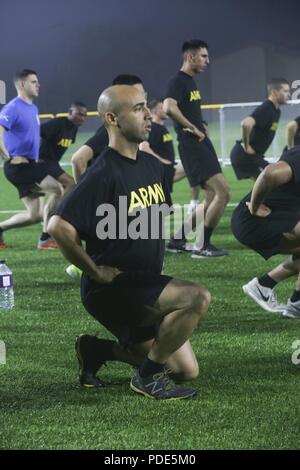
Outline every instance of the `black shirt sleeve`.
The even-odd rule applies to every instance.
[[[177,103],[181,103],[184,99],[184,88],[183,84],[178,77],[173,77],[169,82],[167,87],[166,98],[171,98],[176,99]]]
[[[107,131],[105,127],[101,126],[97,131],[91,138],[86,141],[85,145],[89,146],[92,149],[93,153],[93,157],[94,157],[102,153],[104,149],[108,146],[109,140]]]
[[[264,102],[254,110],[251,116],[255,121],[257,126],[261,128],[264,128],[269,123],[272,118],[272,113],[271,108],[267,102]]]
[[[152,125],[152,127],[151,131],[149,135],[148,142],[151,149],[155,151],[155,148],[160,145],[163,140],[163,134],[160,129],[156,126]]]
[[[281,159],[281,160],[286,162],[291,167],[293,174],[293,178],[295,183],[299,183],[300,181],[300,158],[299,151],[296,147],[284,153]]]
[[[104,174],[93,173],[82,179],[72,192],[67,195],[56,210],[56,214],[60,216],[75,227],[81,239],[85,240],[96,237],[96,227],[97,223],[100,219],[97,216],[97,210],[100,204],[109,203],[109,176]]]
[[[54,118],[42,124],[40,130],[40,134],[43,139],[54,139],[57,134],[60,131],[61,127],[59,122],[58,119]]]

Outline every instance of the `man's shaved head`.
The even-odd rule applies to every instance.
[[[108,131],[110,139],[113,135],[116,137],[126,139],[131,142],[140,142],[148,138],[151,125],[151,115],[147,105],[144,92],[130,85],[114,85],[104,90],[99,97],[97,109],[100,116],[104,124]]]
[[[106,113],[111,113],[118,114],[124,106],[129,104],[131,98],[136,95],[140,94],[136,89],[129,85],[116,85],[109,87],[102,92],[98,100],[98,104],[97,106],[98,112],[105,125],[106,121],[105,117]]]

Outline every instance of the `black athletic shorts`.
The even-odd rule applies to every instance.
[[[203,141],[199,142],[198,138],[191,134],[187,133],[179,137],[179,147],[178,145],[181,160],[190,185],[192,187],[199,185],[204,186],[206,181],[214,175],[222,172],[215,150],[209,138],[207,136]]]
[[[40,183],[44,178],[48,175],[47,170],[43,164],[36,162],[32,160],[28,160],[28,163],[11,164],[10,162],[4,162],[4,173],[6,177],[17,189],[19,193],[19,197],[22,198],[28,196],[33,195],[32,191],[36,184]]]
[[[40,164],[44,165],[47,171],[47,174],[51,176],[56,179],[57,179],[64,173],[65,173],[61,166],[60,166],[59,162],[52,160],[41,160],[41,162]]]
[[[146,306],[153,306],[163,290],[172,278],[168,276],[144,272],[125,272],[118,275],[111,283],[102,285],[92,280],[87,276],[82,276],[81,285],[81,299],[86,310],[117,338],[123,346],[128,346],[140,343],[155,337],[158,329],[159,324],[155,324],[148,326],[141,326]]]
[[[247,154],[244,150],[239,141],[237,141],[231,152],[230,157],[232,166],[236,175],[237,179],[257,178],[263,169],[269,164],[264,158],[264,156],[252,155]]]
[[[263,258],[267,259],[279,253],[280,246],[283,239],[283,234],[290,232],[300,220],[300,213],[291,211],[274,210],[266,217],[252,216],[246,204],[247,198],[244,198],[233,212],[231,223],[232,232],[238,241],[260,254]]]

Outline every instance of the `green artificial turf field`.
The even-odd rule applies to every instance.
[[[212,302],[206,318],[193,335],[192,342],[200,364],[201,374],[193,384],[199,391],[197,399],[188,401],[155,401],[135,394],[128,388],[132,370],[124,364],[110,363],[100,371],[100,376],[110,384],[102,390],[83,390],[78,386],[74,342],[76,335],[86,332],[108,338],[111,336],[85,312],[80,302],[78,285],[64,273],[67,263],[57,251],[39,252],[35,246],[41,230],[41,224],[5,233],[6,240],[13,247],[0,253],[14,273],[16,308],[12,311],[0,311],[0,340],[5,342],[7,353],[6,364],[0,364],[0,449],[268,449],[299,449],[299,382],[300,366],[292,363],[292,343],[300,338],[300,322],[263,311],[242,292],[241,286],[258,274],[262,274],[278,263],[281,256],[266,262],[256,254],[245,249],[233,238],[229,228],[232,206],[226,212],[212,241],[230,251],[230,257],[212,260],[196,260],[185,254],[166,254],[165,272],[176,277],[200,283],[208,287],[212,294]],[[16,210],[22,208],[15,189],[7,183],[1,171],[0,178],[0,210]],[[225,173],[232,190],[232,203],[237,202],[250,186],[249,182],[237,183],[230,168],[226,168]],[[186,180],[175,185],[174,202],[185,203],[190,198]],[[293,288],[293,280],[280,284],[277,290],[280,301],[286,301]],[[8,214],[0,214],[1,219],[7,218]]]

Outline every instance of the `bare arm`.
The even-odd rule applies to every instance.
[[[73,176],[76,183],[78,182],[78,180],[82,174],[84,174],[87,168],[88,163],[93,157],[93,151],[89,146],[85,145],[84,145],[78,149],[73,155],[71,159],[72,169]]]
[[[262,204],[268,194],[275,188],[284,184],[290,181],[293,175],[291,167],[284,161],[280,161],[273,164],[267,166],[259,176],[255,183],[253,188],[250,202],[248,205],[250,211],[252,215],[267,215],[260,212],[260,206],[263,205],[263,211],[267,208]]]
[[[3,160],[8,161],[10,158],[10,156],[6,148],[4,141],[4,137],[6,130],[3,126],[0,125],[0,156]]]
[[[100,283],[110,283],[120,272],[117,268],[113,268],[108,266],[97,266],[89,255],[84,250],[81,245],[81,241],[75,227],[59,216],[55,215],[50,220],[47,229],[48,233],[55,239],[60,250],[66,258],[94,280]]]
[[[152,150],[149,144],[149,142],[145,141],[143,141],[143,142],[139,144],[139,149],[142,151],[149,153],[162,162],[161,163],[169,165],[172,164],[170,161],[165,159],[161,157]]]
[[[296,121],[292,121],[288,123],[287,128],[287,145],[288,149],[289,149],[293,148],[295,144],[294,142],[295,136],[298,130],[298,124]]]
[[[182,126],[185,131],[190,132],[194,134],[198,137],[200,141],[204,139],[206,135],[202,132],[187,119],[181,112],[179,108],[176,100],[172,98],[166,98],[164,101],[163,106],[164,110],[172,119],[176,121]]]
[[[255,119],[250,116],[241,121],[242,135],[242,142],[244,146],[245,151],[250,154],[254,154],[255,152],[250,145],[250,135],[253,128],[256,122],[255,123]]]

